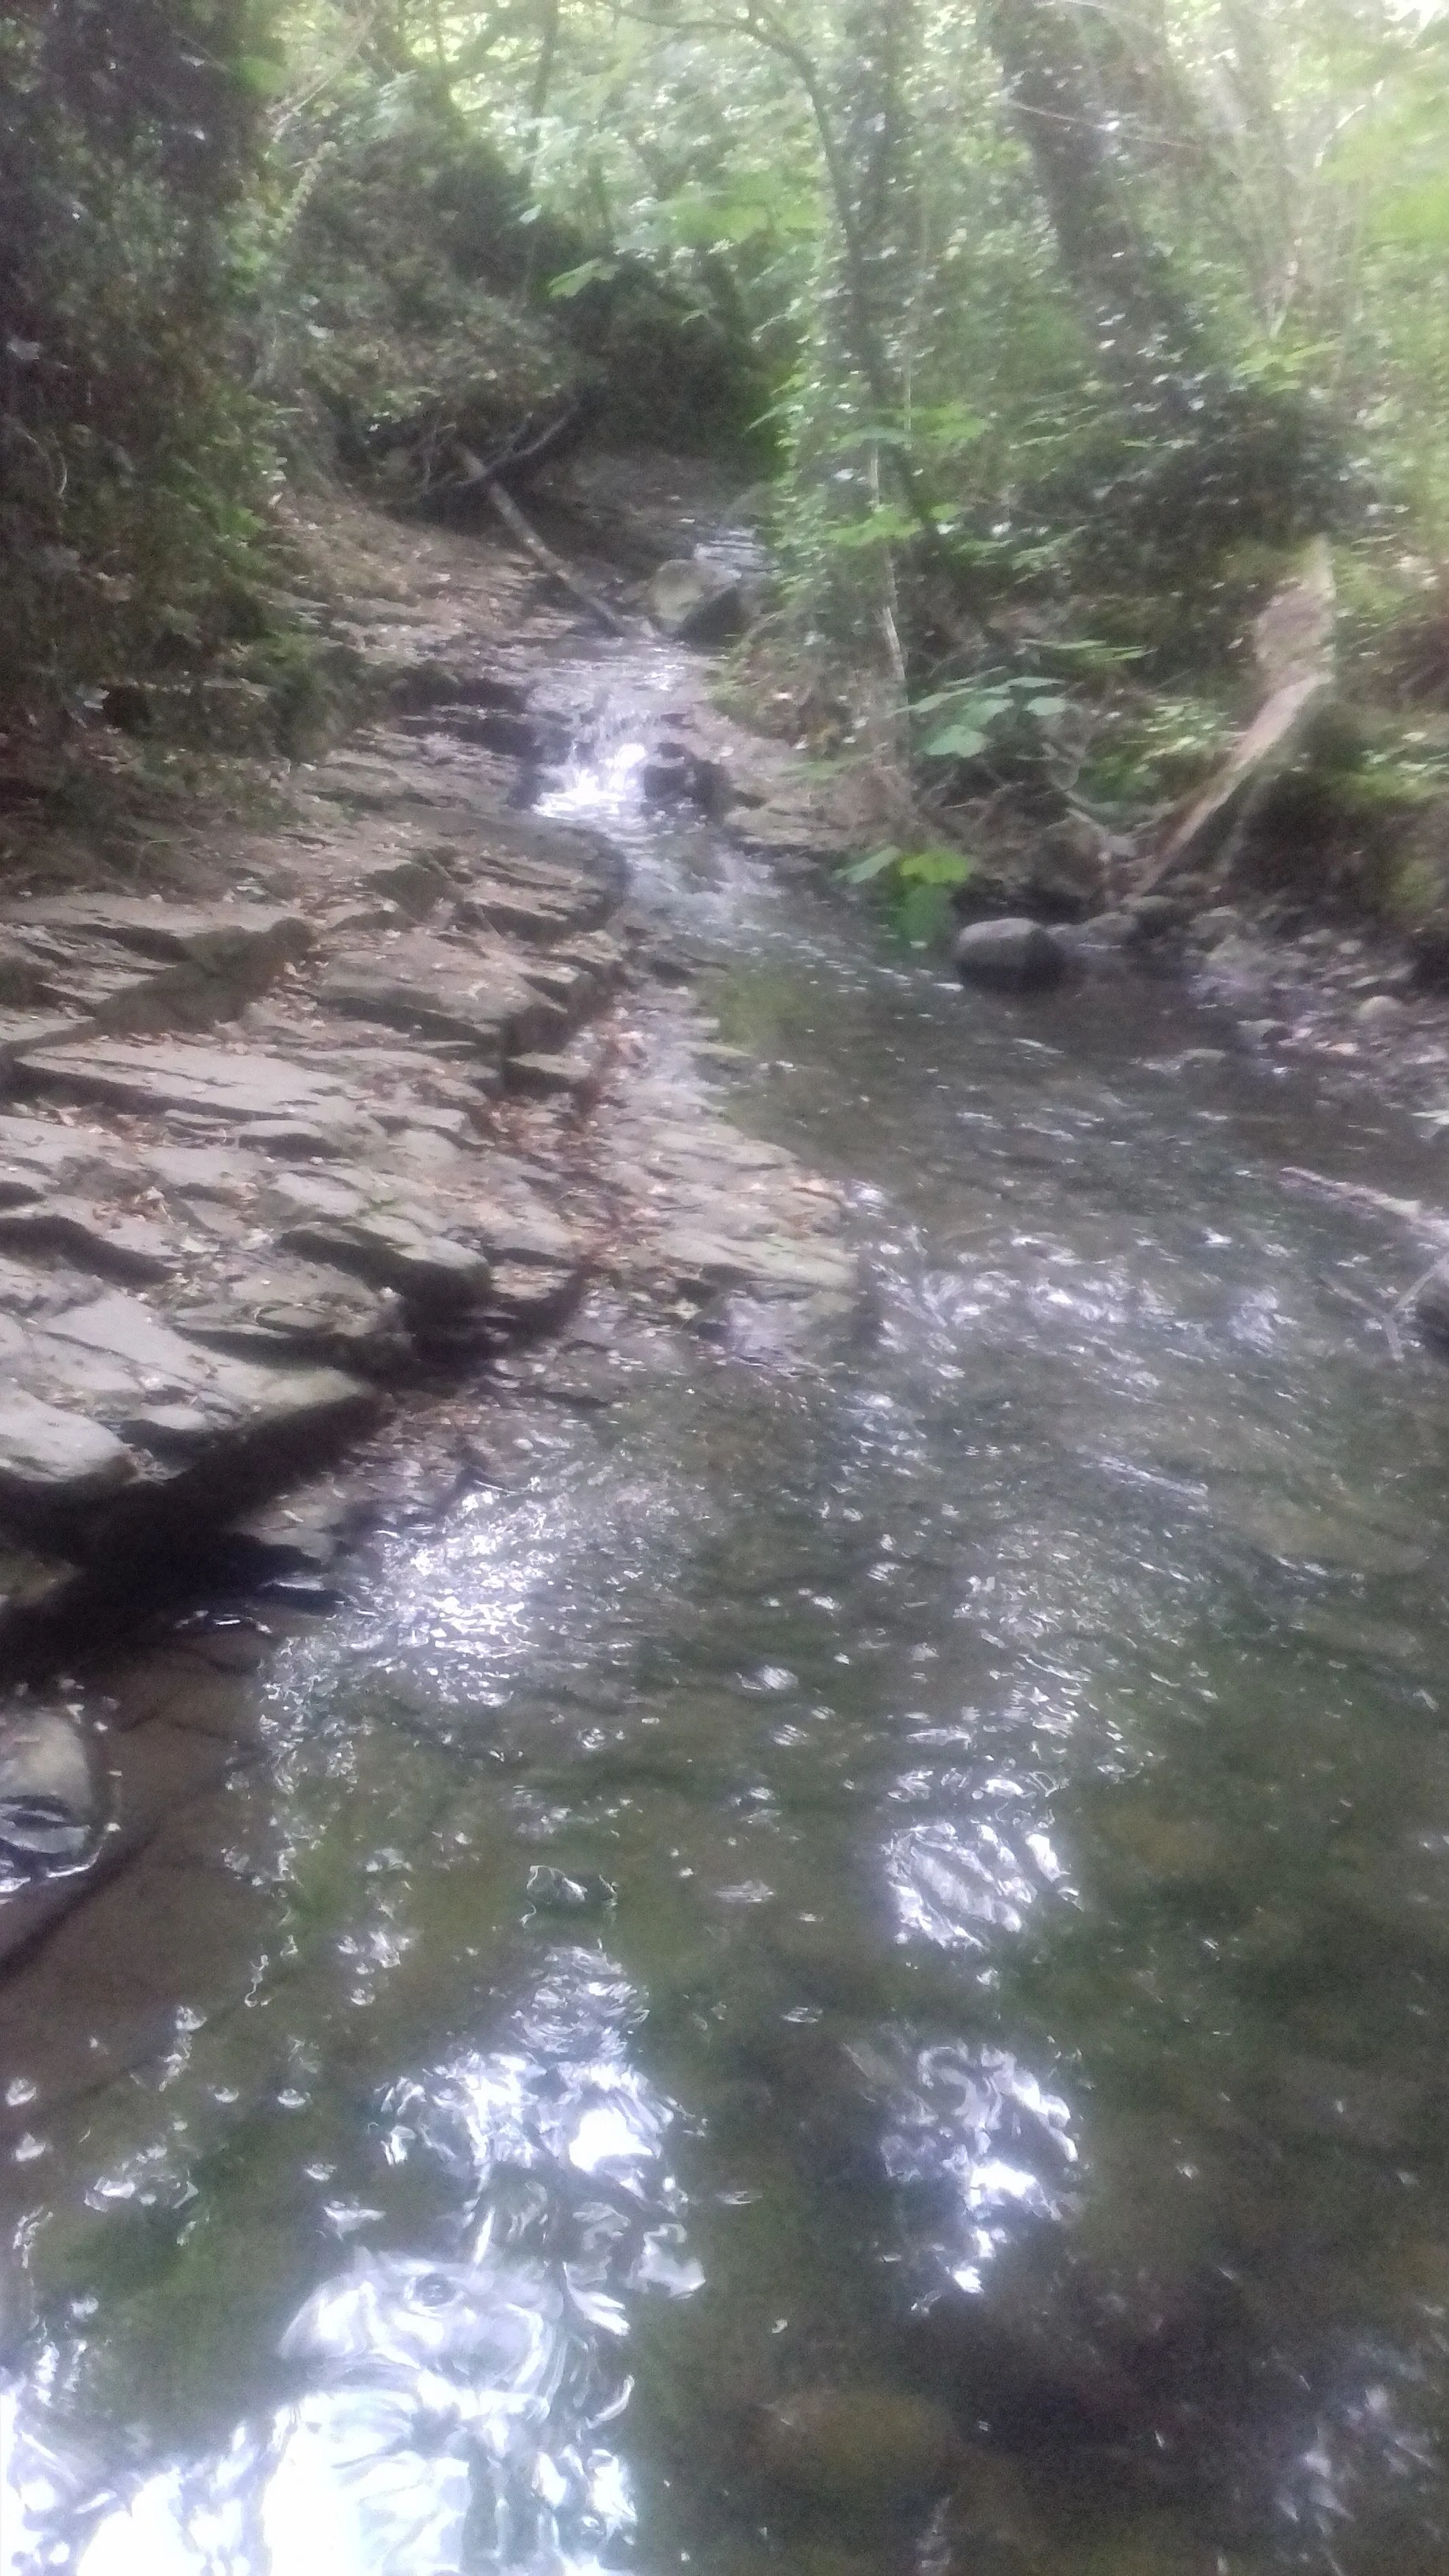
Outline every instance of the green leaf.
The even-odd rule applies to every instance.
[[[593,283],[611,281],[618,272],[618,262],[594,256],[573,269],[556,274],[549,282],[547,292],[552,300],[571,300]]]
[[[856,884],[867,883],[883,875],[899,861],[901,854],[895,846],[888,845],[842,868],[839,872],[845,881]]]
[[[787,180],[766,171],[742,175],[728,188],[686,187],[658,201],[646,211],[648,226],[663,238],[686,248],[710,249],[721,244],[741,246],[764,235],[806,235],[819,229],[820,212],[817,200]]]
[[[962,723],[949,726],[930,737],[922,747],[923,756],[934,758],[975,758],[987,748],[987,735],[976,727]]]
[[[988,432],[989,421],[956,401],[920,409],[915,414],[915,427],[918,435],[943,453],[950,453],[975,442]]]
[[[238,57],[233,68],[240,87],[254,98],[265,98],[276,96],[286,88],[288,75],[284,61],[267,55],[252,52]]]
[[[949,705],[959,710],[962,716],[971,721],[990,722],[1010,705],[1012,692],[1009,686],[982,688],[969,683],[959,683],[914,702],[911,713],[922,714]]]
[[[1069,700],[1059,695],[1046,694],[1029,698],[1025,701],[1028,712],[1040,720],[1045,721],[1059,716],[1068,711],[1070,704]]]
[[[944,887],[930,884],[913,884],[906,889],[895,911],[893,925],[897,934],[913,945],[932,946],[943,938],[953,925],[953,916]]]
[[[894,504],[885,504],[869,513],[866,518],[822,531],[822,541],[832,550],[845,552],[862,550],[877,545],[901,542],[912,538],[917,532],[916,523],[905,510]]]
[[[901,855],[896,871],[902,881],[923,886],[946,888],[962,885],[968,881],[974,870],[974,861],[966,853],[950,848],[935,847]]]

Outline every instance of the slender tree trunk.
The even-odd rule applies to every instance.
[[[1140,81],[1123,37],[1103,11],[1076,0],[983,0],[979,23],[1002,66],[1011,112],[1028,151],[1056,234],[1064,271],[1082,301],[1104,364],[1130,389],[1194,363],[1199,336],[1196,321],[1162,250],[1145,228],[1135,205],[1127,138]]]

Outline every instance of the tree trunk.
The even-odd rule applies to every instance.
[[[1001,63],[1013,119],[1029,152],[1055,232],[1064,270],[1086,311],[1102,361],[1130,389],[1192,364],[1198,355],[1199,326],[1159,244],[1153,241],[1135,206],[1127,140],[1142,77],[1125,39],[1106,13],[1076,0],[982,0],[981,29]]]

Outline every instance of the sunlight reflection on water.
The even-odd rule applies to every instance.
[[[446,2576],[467,2548],[482,2566],[588,2576],[602,2548],[634,2524],[627,2467],[600,2434],[626,2407],[631,2387],[623,2362],[634,2295],[692,2296],[705,2276],[687,2248],[680,2193],[664,2162],[675,2110],[630,2064],[626,2048],[641,2009],[632,1988],[600,1952],[570,1947],[554,1952],[535,1991],[514,2013],[509,2048],[463,2053],[436,2072],[400,2080],[384,2105],[386,2161],[435,2156],[465,2188],[465,2259],[365,2250],[312,2293],[283,2333],[278,2353],[304,2384],[264,2422],[240,2426],[220,2453],[150,2476],[123,2502],[99,2512],[77,2562],[80,2576],[216,2576],[266,2565],[272,2576],[315,2576],[319,2557],[347,2576]],[[19,2576],[52,2564],[57,2512],[75,2513],[84,2477],[46,2425],[44,2372],[10,2418],[8,2570]]]

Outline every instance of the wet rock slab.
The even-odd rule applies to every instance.
[[[481,950],[476,942],[454,943],[419,932],[396,935],[379,949],[347,951],[339,957],[321,982],[319,996],[324,1006],[348,1016],[375,1021],[406,1031],[460,1041],[489,1058],[542,1042],[563,1028],[566,1015],[561,999],[539,989],[537,977],[519,966],[510,952],[500,947]]]
[[[6,1401],[0,1439],[0,1507],[20,1531],[46,1533],[83,1559],[114,1545],[184,1526],[177,1515],[264,1488],[320,1446],[352,1436],[376,1415],[374,1392],[335,1369],[265,1368],[215,1352],[175,1332],[138,1299],[114,1292],[32,1324],[10,1327],[4,1357]]]

